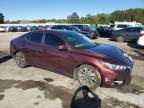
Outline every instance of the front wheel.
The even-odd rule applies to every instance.
[[[24,53],[18,52],[17,52],[14,57],[14,59],[18,67],[23,68],[27,66],[26,60],[24,55],[22,54]]]
[[[122,36],[118,36],[116,40],[118,41],[116,42],[124,42],[124,37]]]
[[[100,86],[101,82],[101,77],[99,73],[93,66],[89,65],[80,65],[76,70],[76,76],[78,81],[82,86],[86,86],[90,88],[95,88],[99,86]]]

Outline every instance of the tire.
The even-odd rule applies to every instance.
[[[14,55],[14,59],[18,67],[23,68],[24,68],[28,65],[27,64],[24,54],[20,52],[18,52]]]
[[[119,36],[116,38],[117,42],[124,42],[124,37],[123,36]]]
[[[86,86],[90,88],[95,88],[101,85],[101,77],[98,71],[93,66],[84,64],[85,65],[80,65],[76,70],[76,77],[78,81],[82,86]]]

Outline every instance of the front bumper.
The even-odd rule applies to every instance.
[[[107,73],[103,78],[102,86],[105,87],[119,87],[123,86],[130,85],[131,79],[131,74],[122,72],[112,72],[112,73],[107,72]],[[109,75],[107,74],[109,73]]]
[[[109,69],[106,68],[102,66],[101,68],[100,66],[100,71],[99,69],[102,78],[102,82],[101,86],[106,87],[119,87],[123,86],[130,85],[131,79],[131,72],[133,67],[133,63],[130,67],[129,65],[125,71],[117,71]]]

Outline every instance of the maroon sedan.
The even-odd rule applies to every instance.
[[[78,81],[81,85],[85,85],[89,87],[95,87],[99,86],[112,87],[122,86],[130,84],[131,78],[130,74],[131,74],[132,69],[133,65],[133,61],[131,57],[124,53],[123,51],[116,47],[111,45],[94,43],[94,42],[82,34],[70,31],[62,30],[47,30],[45,31],[34,31],[23,35],[17,38],[12,40],[10,44],[10,50],[11,54],[19,67],[23,68],[29,65],[30,65],[41,68],[50,70],[56,72],[60,74],[63,74],[78,80]]]

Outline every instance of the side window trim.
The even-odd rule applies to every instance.
[[[35,33],[42,33],[42,38],[40,43],[34,42],[33,42],[30,40],[31,38],[32,33],[34,33],[34,32],[31,32],[29,34],[29,39],[28,39],[26,38],[27,41],[31,43],[37,44],[44,45],[44,33],[42,32],[35,32]]]
[[[29,35],[25,37],[25,40],[30,42],[29,37],[30,39],[31,33],[32,32],[28,33]]]
[[[46,35],[47,33],[50,34],[54,35],[63,41],[64,44],[66,44],[64,40],[59,37],[55,34],[51,32],[45,32],[44,34],[44,38],[43,41],[44,39],[44,44],[45,46],[49,46],[54,48],[58,48],[56,46],[48,44],[46,44]]]

